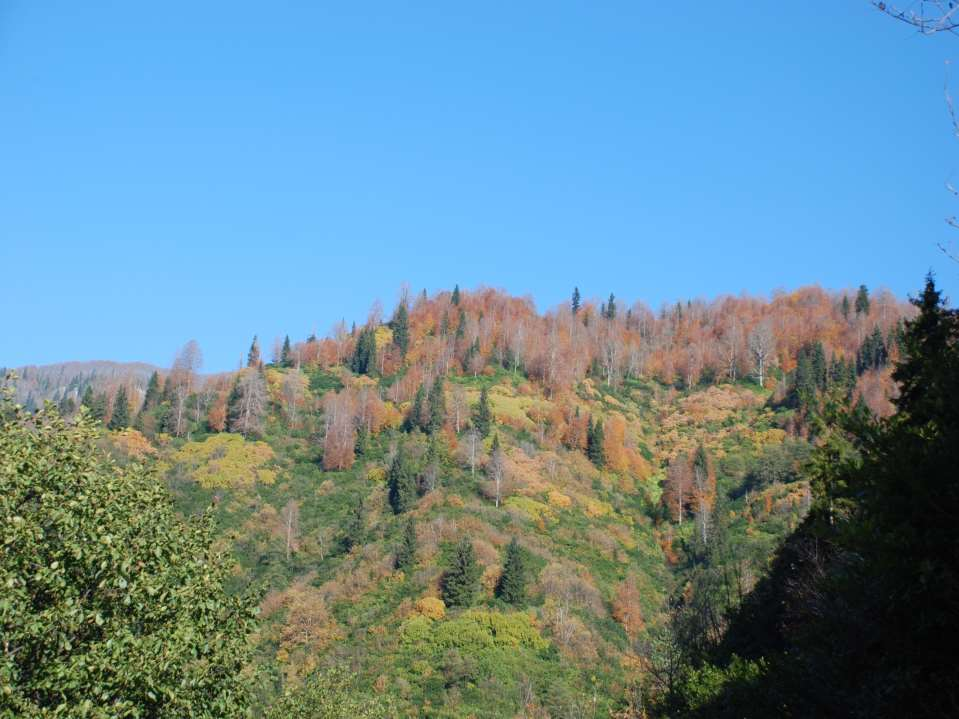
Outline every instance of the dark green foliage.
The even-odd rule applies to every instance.
[[[290,690],[271,706],[266,719],[385,719],[397,716],[389,698],[366,694],[356,686],[354,675],[343,668],[337,668],[319,673],[309,678],[303,686]]]
[[[429,417],[426,429],[430,434],[434,434],[440,431],[443,427],[446,420],[446,408],[444,388],[444,383],[442,377],[438,377],[434,382],[428,396]]]
[[[608,320],[612,320],[616,318],[617,309],[615,301],[615,296],[611,292],[608,302],[604,304],[601,313],[604,318]]]
[[[428,422],[428,415],[424,414],[425,410],[426,393],[423,385],[420,385],[417,390],[411,403],[411,406],[405,419],[403,429],[408,432],[418,429],[424,429]],[[427,420],[423,421],[425,415]]]
[[[401,356],[405,357],[408,350],[410,337],[409,334],[409,319],[408,312],[405,301],[401,301],[398,306],[391,322],[391,327],[393,331],[393,342],[400,351]]]
[[[455,339],[459,342],[465,336],[466,322],[466,315],[464,310],[460,308],[458,315],[457,327],[455,335]]]
[[[247,717],[250,683],[242,672],[250,658],[249,636],[254,627],[255,599],[230,596],[224,591],[232,563],[213,550],[214,528],[210,514],[187,525],[175,514],[168,494],[155,477],[133,464],[121,469],[97,449],[97,426],[82,417],[69,426],[55,413],[27,416],[5,397],[0,415],[0,517],[4,532],[0,557],[0,635],[3,647],[0,657],[0,716],[9,717],[200,717]]]
[[[581,306],[581,298],[579,288],[575,286],[572,295],[571,304],[571,308],[573,315],[577,314]]]
[[[487,388],[485,386],[481,389],[479,401],[473,413],[472,422],[474,428],[484,438],[488,436],[492,428],[493,420],[493,414],[489,399]]]
[[[350,368],[354,373],[359,374],[373,375],[376,371],[376,350],[375,329],[372,325],[367,325],[361,330],[354,349],[350,364]]]
[[[418,498],[417,483],[415,473],[407,456],[404,445],[400,444],[387,473],[388,499],[389,503],[395,514],[399,514],[409,510],[414,506]]]
[[[451,299],[451,303],[455,306],[459,305],[461,300],[460,291],[458,284],[456,284],[452,293]]]
[[[507,547],[506,554],[502,572],[496,586],[496,596],[506,602],[513,604],[520,604],[525,601],[526,595],[527,571],[525,557],[522,550],[514,537]]]
[[[589,422],[587,429],[587,456],[594,465],[601,468],[605,465],[604,430],[602,422],[598,421],[594,422],[591,416]]]
[[[417,540],[414,521],[411,516],[406,523],[400,543],[396,550],[395,558],[394,562],[397,569],[407,570],[415,564],[416,560]]]
[[[293,357],[289,335],[286,335],[282,347],[280,361],[282,367],[288,368],[293,366]]]
[[[257,336],[254,336],[247,357],[247,367],[257,368],[262,364],[260,348]],[[166,385],[170,385],[169,381]]]
[[[902,343],[902,357],[893,374],[900,387],[896,414],[883,420],[848,409],[823,428],[811,468],[815,501],[811,514],[781,549],[768,577],[760,582],[734,617],[721,647],[703,668],[721,676],[705,693],[702,686],[686,693],[686,714],[705,717],[780,716],[889,716],[938,717],[954,715],[959,702],[959,676],[954,667],[955,648],[959,640],[959,532],[959,483],[955,482],[959,451],[959,314],[945,307],[931,277],[918,301],[920,316],[907,324]],[[727,674],[738,660],[763,665],[762,676],[733,681]]]
[[[365,509],[362,496],[357,496],[354,501],[344,528],[344,533],[341,539],[341,545],[345,551],[349,551],[354,547],[362,544],[366,534],[365,525]]]
[[[160,380],[158,372],[154,371],[151,375],[147,386],[141,411],[147,411],[153,409],[160,402],[161,396],[161,391]]]
[[[115,395],[110,420],[107,427],[112,430],[119,430],[127,428],[130,423],[130,417],[129,406],[126,387],[121,385],[118,389]]]
[[[856,361],[856,368],[857,374],[861,374],[869,370],[879,369],[885,366],[888,361],[888,351],[880,330],[878,324],[864,340],[857,354]]]
[[[81,406],[92,412],[95,401],[95,397],[93,391],[92,386],[88,385],[85,388],[81,398]]]
[[[104,392],[95,394],[90,408],[90,414],[91,418],[97,421],[103,421],[107,415],[108,401],[108,395]]]
[[[466,607],[471,605],[474,601],[479,589],[479,581],[482,571],[475,559],[472,541],[465,536],[455,548],[451,562],[442,579],[442,597],[446,605],[452,607]]]
[[[848,320],[851,308],[850,303],[848,296],[844,295],[841,302],[840,309],[842,315],[844,319]]]
[[[870,310],[870,300],[868,290],[865,285],[860,285],[855,300],[855,309],[857,316],[861,314],[868,315]]]

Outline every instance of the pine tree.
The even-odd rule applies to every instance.
[[[525,557],[522,550],[514,537],[509,544],[506,551],[506,555],[501,575],[497,583],[495,592],[497,597],[510,604],[520,604],[525,601],[527,576]]]
[[[393,342],[400,351],[401,356],[405,358],[409,344],[409,317],[405,301],[401,301],[398,306],[394,315],[391,325],[393,332]]]
[[[868,290],[865,285],[860,285],[857,294],[855,302],[855,309],[857,316],[861,314],[868,315],[870,310],[870,302]]]
[[[841,312],[844,319],[848,321],[850,310],[851,308],[849,299],[847,295],[844,295],[841,302]]]
[[[608,301],[605,306],[605,311],[604,316],[607,320],[611,320],[615,319],[617,310],[615,302],[615,297],[613,293],[611,293]]]
[[[259,368],[261,364],[261,357],[260,348],[257,336],[255,335],[253,339],[249,350],[247,360],[247,367]]]
[[[482,387],[479,400],[473,416],[473,425],[477,432],[484,438],[488,436],[492,428],[493,420],[493,413],[490,405],[487,387]]]
[[[289,335],[286,335],[282,347],[280,361],[281,367],[293,367],[293,359],[291,345]]]
[[[399,546],[397,547],[394,564],[396,568],[405,570],[415,565],[416,557],[417,541],[413,517],[410,517],[407,522]]]
[[[452,293],[451,299],[451,303],[455,306],[459,305],[461,300],[460,291],[458,284],[456,284]]]
[[[103,421],[107,415],[108,399],[106,393],[97,393],[94,397],[90,413],[92,418],[99,421]]]
[[[581,299],[580,292],[578,287],[574,287],[571,302],[571,308],[573,315],[576,315],[580,309],[581,305]]]
[[[370,375],[374,374],[376,369],[376,349],[375,330],[370,324],[361,330],[355,346],[354,352],[351,361],[351,369],[354,373]]]
[[[341,543],[345,551],[349,551],[354,547],[362,544],[365,533],[364,502],[361,496],[357,496],[347,521]]]
[[[412,432],[415,429],[422,428],[423,422],[425,395],[425,390],[422,383],[418,388],[411,403],[410,408],[405,420],[403,429],[408,432]]]
[[[126,386],[120,385],[114,398],[113,406],[108,428],[112,430],[119,430],[127,428],[130,424],[129,407]]]
[[[590,460],[595,466],[600,468],[605,465],[604,430],[602,422],[598,421],[594,424],[591,417],[589,423],[587,430],[587,455]]]
[[[159,403],[161,396],[160,378],[158,372],[154,371],[151,375],[148,383],[141,412],[151,409]]]
[[[429,408],[429,416],[427,430],[429,434],[434,434],[438,432],[443,428],[446,418],[446,410],[445,397],[442,378],[437,378],[434,382],[429,394],[428,402]]]
[[[81,406],[86,408],[88,411],[92,413],[95,400],[94,394],[91,385],[87,385],[84,390],[81,400]]]
[[[403,445],[401,443],[387,473],[388,501],[395,514],[400,514],[412,508],[417,500],[417,486],[413,470],[409,465]]]
[[[457,327],[455,335],[456,342],[459,342],[465,336],[466,322],[466,315],[464,310],[460,308],[458,316]]]
[[[455,549],[450,566],[444,574],[442,581],[442,597],[446,605],[452,607],[466,607],[472,604],[479,589],[479,581],[482,571],[476,561],[472,542],[468,537],[464,537]]]

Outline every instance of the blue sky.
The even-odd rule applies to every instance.
[[[233,368],[255,332],[269,345],[275,335],[323,333],[338,319],[362,319],[375,298],[391,308],[404,281],[415,290],[484,284],[535,297],[541,309],[564,300],[575,284],[588,296],[609,295],[651,303],[745,291],[756,295],[801,285],[888,287],[901,296],[917,290],[930,267],[950,294],[957,296],[959,272],[934,246],[959,238],[943,221],[958,209],[943,184],[959,177],[959,146],[953,138],[943,99],[944,60],[959,57],[959,39],[921,37],[860,1],[817,3],[452,3],[40,2],[1,0],[0,5],[0,247],[2,251],[0,366],[78,359],[142,360],[166,365],[186,339],[199,340],[210,372]]]

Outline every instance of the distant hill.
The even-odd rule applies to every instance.
[[[125,383],[136,395],[142,395],[151,374],[161,368],[143,362],[120,362],[95,360],[91,361],[73,361],[44,365],[30,365],[14,368],[18,376],[17,391],[17,401],[28,406],[39,406],[46,400],[58,402],[66,396],[72,396],[77,402],[86,388],[90,386],[97,392]]]

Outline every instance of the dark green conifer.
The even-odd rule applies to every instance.
[[[407,522],[399,545],[396,550],[394,566],[398,569],[406,570],[415,565],[416,558],[417,540],[415,529],[414,521],[411,516]]]
[[[481,390],[479,401],[473,414],[472,423],[477,432],[484,438],[488,436],[492,428],[493,420],[493,413],[490,405],[487,388],[484,386]]]
[[[843,295],[840,307],[842,315],[845,320],[848,320],[851,307],[849,299],[847,295]]]
[[[81,400],[81,406],[87,408],[88,411],[92,412],[95,401],[93,390],[91,385],[87,385],[84,390]]]
[[[403,429],[408,432],[412,432],[415,428],[423,428],[424,403],[426,398],[424,386],[421,384],[418,388],[415,394],[409,410],[404,422]]]
[[[376,370],[376,351],[375,328],[371,325],[367,325],[361,330],[355,346],[353,355],[351,359],[350,368],[354,373],[359,374],[373,375]]]
[[[160,403],[161,393],[160,378],[158,372],[154,371],[150,376],[145,394],[141,412],[151,409]]]
[[[442,597],[446,605],[452,607],[466,607],[472,604],[479,589],[479,581],[482,571],[476,561],[472,542],[468,537],[464,537],[455,549],[450,566],[444,574],[442,581]]]
[[[527,572],[524,554],[514,536],[508,546],[501,575],[496,586],[496,596],[511,604],[520,604],[525,601],[526,593]]]
[[[605,465],[604,435],[604,429],[601,421],[593,422],[591,417],[589,423],[587,430],[587,456],[594,465],[600,468]]]
[[[106,393],[97,393],[94,397],[90,413],[92,418],[99,421],[103,421],[106,417],[108,405],[108,398]]]
[[[578,287],[574,287],[571,302],[571,308],[573,315],[577,314],[581,306],[581,299],[580,292]]]
[[[125,386],[121,385],[118,389],[114,398],[110,420],[107,427],[112,430],[119,430],[127,428],[130,423],[128,398]]]
[[[461,300],[460,291],[458,284],[456,284],[452,293],[451,299],[451,303],[455,306],[459,305]]]
[[[405,301],[401,301],[398,306],[391,321],[391,325],[393,332],[393,342],[400,351],[401,356],[405,358],[409,344],[409,319],[408,312]]]
[[[417,489],[416,478],[407,458],[404,447],[401,443],[387,474],[388,500],[395,514],[400,514],[412,508],[417,500]]]
[[[354,501],[354,504],[350,511],[341,541],[344,550],[349,551],[354,547],[362,544],[365,534],[364,502],[361,496],[357,496]]]
[[[286,335],[282,347],[280,361],[281,367],[293,367],[293,357],[289,335]]]
[[[858,288],[855,304],[855,309],[857,316],[861,314],[868,315],[870,310],[870,300],[867,287],[863,284]]]
[[[428,433],[434,434],[440,431],[445,424],[446,416],[446,409],[445,396],[442,377],[438,377],[434,382],[429,394],[428,402],[429,406],[429,417],[426,429]]]

